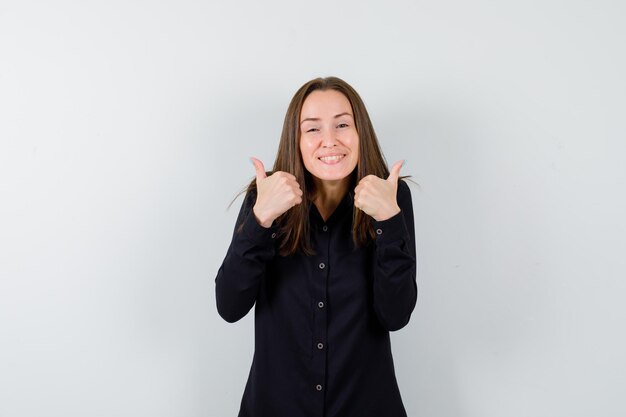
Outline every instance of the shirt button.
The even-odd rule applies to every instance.
[[[324,303],[320,301],[318,304],[319,309],[320,308],[323,308],[324,307]]]
[[[326,232],[328,229],[328,228],[325,224],[322,229],[322,230]]]
[[[380,228],[376,230],[377,235],[381,235],[382,233],[382,228],[381,230]]]
[[[322,385],[318,385],[320,384],[316,385],[316,389],[317,391],[321,391],[322,389]]]
[[[276,233],[272,233],[271,238],[274,239],[276,237]]]
[[[325,265],[323,262],[319,264],[319,268],[322,269],[326,268],[325,267]]]
[[[318,343],[317,345],[318,349],[321,349],[319,350],[323,349],[324,345],[322,343]]]

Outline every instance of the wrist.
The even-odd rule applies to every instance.
[[[257,223],[263,227],[267,228],[271,227],[272,223],[273,223],[274,219],[266,215],[260,211],[259,210],[258,211],[256,206],[254,206],[253,209],[253,215],[254,215],[257,222]]]
[[[389,219],[395,216],[400,213],[401,209],[397,204],[396,206],[380,214],[379,216],[375,217],[376,222],[377,221],[384,221]]]

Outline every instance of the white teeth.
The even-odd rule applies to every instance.
[[[325,162],[336,161],[341,159],[345,156],[343,155],[338,155],[334,156],[331,156],[318,158],[321,160]]]

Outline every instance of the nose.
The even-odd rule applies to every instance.
[[[322,139],[322,147],[326,147],[328,148],[332,147],[337,146],[338,141],[335,135],[335,132],[331,130],[328,130]]]

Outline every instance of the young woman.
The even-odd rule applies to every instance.
[[[249,185],[237,219],[231,243],[215,280],[218,313],[228,322],[235,322],[245,316],[255,303],[255,351],[238,417],[406,417],[395,375],[389,332],[400,329],[408,323],[417,299],[415,239],[411,195],[407,183],[399,175],[403,161],[399,161],[388,171],[364,103],[354,89],[341,79],[329,77],[310,80],[297,91],[288,108],[273,170],[266,172],[262,162],[252,157],[257,176]]]

